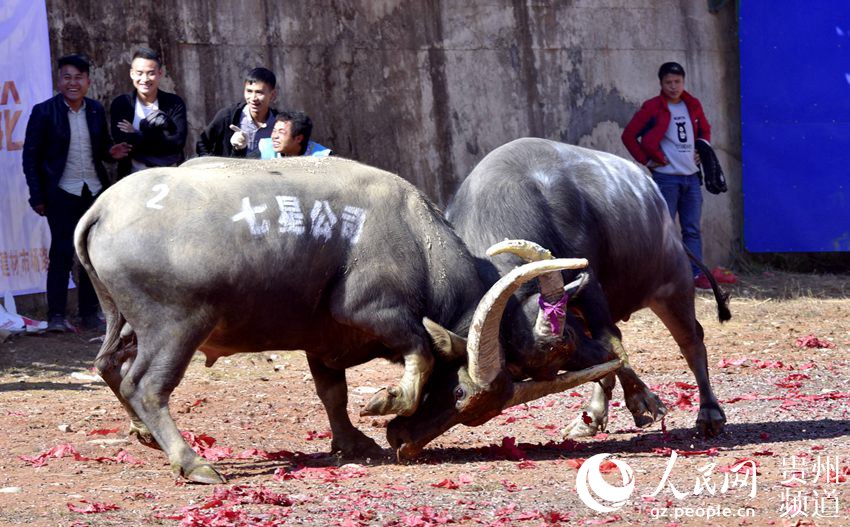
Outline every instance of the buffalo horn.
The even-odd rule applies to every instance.
[[[508,253],[513,254],[528,262],[547,260],[554,258],[551,252],[534,242],[526,240],[505,240],[490,247],[487,251],[487,255],[491,257],[498,254]],[[551,304],[558,302],[564,294],[564,283],[561,273],[550,273],[538,278],[540,293],[545,301]],[[552,331],[551,325],[542,310],[540,310],[535,323],[534,334],[538,337],[562,336],[565,325],[565,317],[558,316],[558,323],[559,331],[557,335]]]
[[[582,370],[574,372],[569,372],[559,375],[555,379],[544,381],[526,381],[515,383],[513,396],[505,405],[503,409],[538,399],[549,394],[561,392],[579,385],[596,380],[616,370],[623,365],[621,360],[613,360],[608,362]]]
[[[499,328],[502,315],[509,298],[521,285],[545,273],[559,272],[565,269],[575,269],[584,267],[588,264],[586,259],[553,259],[529,263],[513,269],[494,284],[480,301],[473,316],[467,341],[468,369],[471,379],[480,386],[489,386],[503,368],[504,358],[499,342]]]

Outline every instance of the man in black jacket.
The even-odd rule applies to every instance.
[[[27,124],[23,152],[23,167],[30,193],[29,203],[36,213],[47,217],[51,235],[47,284],[49,331],[63,331],[74,328],[66,320],[67,290],[74,252],[73,237],[76,224],[95,199],[109,184],[103,161],[109,159],[120,159],[127,156],[131,148],[127,143],[113,145],[109,136],[104,108],[96,101],[85,97],[90,85],[88,60],[83,55],[69,55],[59,59],[58,88],[59,94],[34,106]],[[84,327],[98,330],[102,325],[97,317],[98,301],[87,275],[81,269],[78,284],[79,313]]]
[[[196,145],[196,151],[199,156],[209,155],[231,157],[245,157],[256,150],[260,139],[270,138],[277,111],[270,107],[276,96],[276,77],[269,69],[259,67],[250,71],[244,81],[244,101],[220,110],[202,133]]]
[[[125,142],[133,146],[130,156],[120,161],[117,172],[119,179],[131,173],[151,167],[174,166],[184,161],[184,149],[187,136],[187,124],[186,109],[183,98],[158,88],[163,75],[161,58],[154,50],[143,47],[133,53],[130,69],[130,77],[135,88],[134,92],[118,96],[113,100],[110,110],[111,131],[115,140]]]

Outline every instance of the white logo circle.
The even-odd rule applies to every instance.
[[[597,512],[606,513],[615,511],[624,506],[634,490],[635,482],[632,469],[626,462],[615,459],[610,460],[619,470],[622,478],[623,486],[612,486],[604,480],[601,473],[600,466],[605,459],[612,454],[603,453],[595,455],[585,461],[579,469],[576,478],[576,489],[579,497],[586,505]],[[610,504],[604,504],[597,500],[594,494],[602,501]]]

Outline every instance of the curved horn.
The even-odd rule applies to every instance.
[[[473,316],[467,341],[468,367],[470,378],[480,386],[489,386],[503,368],[504,358],[499,342],[499,327],[502,315],[509,298],[522,284],[546,273],[558,272],[565,269],[575,269],[587,266],[587,259],[553,259],[529,263],[514,269],[499,280],[489,289],[479,303]]]
[[[587,382],[594,381],[620,368],[623,364],[622,360],[617,359],[579,371],[564,373],[549,381],[527,381],[515,383],[513,397],[505,404],[503,409],[540,398],[548,394],[560,392]]]
[[[508,253],[513,254],[529,262],[549,260],[554,258],[551,252],[538,244],[527,240],[505,240],[489,247],[486,254],[491,257],[498,254]],[[540,277],[539,282],[540,293],[544,301],[551,305],[560,301],[564,294],[565,288],[561,273],[551,273]],[[538,337],[562,336],[565,325],[565,317],[557,316],[559,330],[557,334],[552,330],[552,326],[542,310],[538,312],[533,333]]]

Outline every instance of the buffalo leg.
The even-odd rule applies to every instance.
[[[433,368],[434,359],[429,350],[417,349],[404,354],[404,372],[398,385],[390,387],[386,390],[377,393],[361,411],[361,415],[382,415],[395,414],[405,416],[413,414],[418,406],[424,385],[428,379]]]
[[[592,281],[587,287],[584,293],[578,297],[575,305],[582,314],[593,339],[606,347],[611,355],[609,359],[620,359],[624,364],[616,373],[622,385],[627,408],[630,410],[637,426],[642,427],[648,426],[666,414],[666,409],[660,399],[647,387],[630,366],[627,353],[622,344],[622,334],[613,322],[604,295],[598,282]],[[572,437],[591,436],[604,429],[607,424],[609,402],[615,382],[612,375],[595,385],[591,399],[583,411],[564,431]]]
[[[345,371],[329,368],[319,359],[308,356],[308,362],[318,395],[324,406],[328,417],[333,437],[331,447],[333,452],[339,452],[348,457],[362,457],[381,454],[382,450],[375,441],[353,426],[347,411],[347,388]]]
[[[200,329],[189,319],[178,325],[159,322],[154,335],[142,335],[137,331],[139,349],[135,358],[121,382],[120,393],[146,426],[155,440],[167,454],[173,472],[195,482],[204,483],[225,483],[224,479],[213,466],[195,453],[182,437],[169,412],[168,401],[171,394],[182,378],[196,348],[202,343],[209,331]]]
[[[654,302],[650,307],[662,321],[671,333],[694,376],[699,389],[700,401],[700,408],[696,423],[697,430],[706,437],[712,437],[717,435],[723,430],[726,420],[725,415],[710,385],[706,349],[704,343],[704,331],[694,315],[692,293],[690,298],[686,298],[681,302]],[[690,306],[689,309],[675,306]]]
[[[612,391],[617,380],[613,374],[609,374],[593,384],[593,392],[590,399],[579,415],[563,429],[563,434],[572,437],[591,437],[605,430],[608,420],[608,409]]]
[[[147,427],[139,417],[128,401],[121,393],[121,383],[124,376],[132,366],[136,353],[136,346],[133,344],[124,346],[114,353],[103,357],[99,356],[95,363],[96,369],[122,405],[130,418],[130,435],[135,435],[139,442],[148,447],[160,449]]]
[[[623,366],[616,373],[623,389],[626,405],[633,417],[636,427],[648,427],[666,414],[667,410],[660,398],[650,390],[631,367],[625,349],[622,344],[621,334],[616,327],[616,335],[609,336],[609,341],[615,353],[623,362]]]

